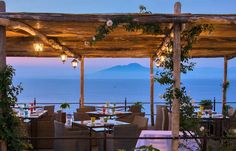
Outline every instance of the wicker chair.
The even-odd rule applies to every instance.
[[[114,132],[113,136],[116,137],[138,137],[138,129],[137,125],[129,124],[130,125],[125,125],[115,126],[114,128]],[[115,139],[117,140],[110,140],[110,142],[108,146],[108,150],[114,150],[123,149],[128,151],[129,150],[133,150],[135,147],[137,139],[128,140],[126,139],[122,140]]]
[[[87,112],[96,111],[96,107],[94,106],[85,106],[82,108],[77,108],[77,112],[79,113],[83,112],[81,113]]]
[[[53,115],[54,113],[55,106],[53,105],[47,105],[49,106],[44,106],[44,110],[47,110],[47,114],[49,115]]]
[[[81,121],[90,120],[90,116],[86,113],[74,112],[74,120],[77,121]]]
[[[131,123],[137,125],[139,132],[143,131],[141,130],[146,130],[148,127],[148,118],[141,116],[135,116],[133,122]]]
[[[47,114],[39,119],[38,119],[32,123],[31,122],[31,127],[34,131],[35,128],[37,130],[36,135],[37,133],[37,137],[53,137],[54,135],[54,117],[55,119],[54,110],[54,105],[49,105],[51,106],[46,106],[45,105],[44,110],[47,110]],[[43,140],[38,140],[36,141],[36,145],[37,149],[52,149],[53,147],[53,140],[45,140],[41,139]]]
[[[99,151],[110,151],[124,150],[129,151],[134,150],[137,140],[138,139],[107,139],[106,146],[107,146],[106,150],[104,148],[104,144],[103,140],[100,140],[99,143]],[[109,136],[111,137],[137,137],[139,136],[138,129],[137,125],[131,124],[127,124],[129,125],[124,125],[114,126],[113,132],[114,133]]]
[[[123,115],[118,117],[117,120],[120,121],[127,122],[128,123],[132,123],[134,119],[135,116],[140,116],[144,117],[145,116],[145,112],[136,112],[138,113],[133,113],[129,115],[124,115],[126,116]]]
[[[156,124],[156,130],[168,130],[169,128],[169,122],[168,111],[167,106],[163,105],[157,105],[157,109]]]
[[[54,151],[67,151],[65,150],[72,151],[88,151],[89,149],[89,140],[87,139],[55,139],[54,142]],[[55,133],[55,137],[69,137],[71,138],[76,137],[74,138],[83,137],[88,137],[89,135],[89,131],[87,130],[79,131],[75,129],[76,130],[71,129],[67,129],[64,127],[64,123],[58,122],[59,121],[54,121]]]

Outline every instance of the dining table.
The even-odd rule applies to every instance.
[[[91,131],[99,132],[103,132],[107,130],[109,130],[109,128],[111,128],[115,126],[122,125],[130,124],[130,123],[119,121],[110,119],[106,122],[104,122],[100,120],[95,120],[95,122],[91,122],[91,120],[79,121],[72,121],[72,126],[75,126],[84,127],[90,130]]]
[[[220,137],[224,136],[226,131],[229,129],[230,119],[228,116],[222,116],[224,115],[217,113],[219,114],[212,114],[212,116],[206,115],[208,114],[203,115],[200,117],[197,118],[201,120],[200,121],[201,125],[205,127],[207,130],[208,128],[208,134],[213,136]]]
[[[137,142],[135,148],[138,148],[142,146],[148,146],[152,145],[152,147],[153,147],[160,150],[161,151],[172,151],[172,139],[167,139],[169,136],[169,138],[172,137],[172,132],[170,131],[152,130],[142,130],[139,136],[140,137]],[[189,151],[189,149],[190,147],[192,151],[196,151],[198,150],[198,146],[194,139],[190,139],[186,140],[180,139],[180,144],[179,151]],[[158,137],[159,138],[163,137],[163,139],[149,139],[149,137],[152,138]],[[144,150],[138,149],[134,150],[137,151],[142,151]],[[183,135],[181,131],[180,133],[180,136]],[[142,138],[148,138],[146,139],[140,139]],[[187,147],[184,147],[185,146]]]
[[[111,118],[112,116],[113,118],[119,116],[124,116],[132,114],[132,112],[126,111],[120,111],[110,112],[96,111],[92,111],[90,112],[86,112],[88,115],[92,117],[92,116],[97,117],[106,117],[106,116]]]
[[[110,119],[106,122],[99,120],[95,120],[93,123],[91,120],[79,121],[72,121],[72,127],[81,127],[85,128],[89,130],[89,135],[91,138],[92,134],[92,130],[94,132],[103,132],[105,136],[106,134],[106,132],[111,132],[113,127],[115,126],[122,125],[130,124],[130,123],[119,121]],[[90,138],[90,151],[92,150],[92,141]],[[104,143],[106,143],[106,141],[104,138]]]

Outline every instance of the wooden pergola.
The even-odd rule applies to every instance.
[[[133,21],[141,23],[160,23],[162,28],[169,28],[173,27],[174,43],[174,77],[177,82],[175,86],[179,88],[180,78],[180,73],[179,69],[180,65],[180,34],[181,28],[187,28],[193,24],[213,24],[214,29],[210,36],[207,32],[200,35],[199,39],[190,52],[191,58],[210,58],[223,57],[225,61],[224,83],[227,79],[227,60],[236,57],[236,14],[226,14],[222,15],[214,14],[181,14],[181,10],[180,3],[176,3],[174,14],[65,14],[43,13],[9,13],[5,12],[5,4],[1,0],[0,7],[0,71],[6,64],[6,57],[59,57],[63,51],[70,57],[77,57],[81,58],[80,71],[81,69],[81,77],[80,103],[83,107],[84,99],[84,58],[150,58],[150,75],[153,75],[153,62],[158,51],[164,47],[167,40],[168,36],[164,35],[152,35],[144,34],[140,31],[132,32],[127,32],[122,27],[118,27],[115,31],[110,34],[103,40],[98,42],[92,46],[84,45],[85,41],[89,41],[96,33],[96,29],[99,25],[103,24],[109,19],[114,19],[118,17],[124,17],[128,15],[133,17]],[[151,119],[151,123],[154,124],[154,81],[153,76],[150,76],[150,97]],[[178,116],[179,112],[179,104],[178,100],[174,100],[173,109],[172,125],[179,124]],[[36,53],[33,48],[33,43],[38,40],[44,42],[44,51],[40,53]],[[173,136],[178,136],[179,126],[173,130]],[[226,103],[226,96],[225,89],[223,89],[223,103]]]

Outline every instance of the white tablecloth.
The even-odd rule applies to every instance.
[[[136,148],[137,148],[141,146],[147,146],[151,145],[155,148],[159,149],[161,151],[171,151],[172,145],[172,139],[140,139],[137,141]],[[140,135],[139,137],[170,137],[172,136],[171,131],[167,131],[151,130],[143,130]],[[187,148],[185,147],[180,147],[179,150],[182,151],[189,151],[189,149],[187,149],[190,148],[194,151],[197,150],[198,145],[197,144],[195,141],[196,140],[191,140],[189,139],[188,141],[184,140],[180,140],[180,144],[182,144],[186,145],[188,148]]]

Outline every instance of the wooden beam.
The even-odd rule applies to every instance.
[[[97,23],[101,22],[102,23],[106,22],[108,18],[111,19],[126,17],[128,15],[133,17],[133,21],[135,21],[141,23],[188,23],[190,22],[202,24],[202,23],[213,24],[236,24],[236,14],[189,14],[191,13],[186,14],[182,14],[178,15],[174,14],[142,14],[138,13],[134,14],[78,14],[69,14],[49,13],[0,13],[0,18],[12,19],[17,20],[33,20],[37,21],[64,22],[82,22]]]
[[[151,113],[150,111],[151,115],[151,125],[154,126],[154,79],[153,66],[154,60],[152,56],[150,59],[150,109]]]
[[[84,57],[81,57],[80,62],[80,108],[83,108],[84,106]]]
[[[224,76],[223,80],[222,93],[222,113],[224,113],[224,108],[226,104],[227,89],[226,87],[227,83],[227,78],[228,66],[228,62],[227,57],[224,57]]]
[[[30,26],[21,22],[17,21],[13,21],[8,19],[0,18],[0,25],[2,26],[6,26],[15,30],[22,30],[28,33],[33,36],[37,37],[43,42],[51,47],[56,50],[64,51],[67,55],[72,57],[76,55],[70,51],[72,50],[70,50],[64,46],[63,46],[54,40],[52,39],[47,38],[47,36]]]
[[[173,75],[175,83],[174,84],[174,90],[176,89],[180,89],[180,75],[181,75],[180,71],[181,53],[181,45],[180,38],[181,28],[181,24],[175,22],[173,32],[174,32],[173,45]],[[174,98],[172,108],[172,135],[173,137],[177,137],[179,136],[180,120],[180,105],[179,98],[178,100],[175,96],[175,91],[174,94]],[[181,6],[180,2],[176,2],[174,6],[174,13],[178,15],[179,14],[181,13]],[[178,139],[174,139],[172,142],[172,150],[174,151],[178,151],[179,141]]]

